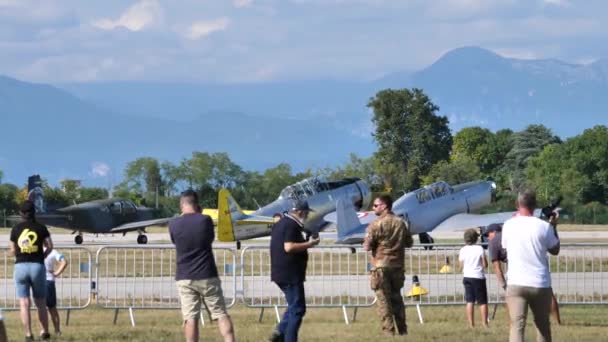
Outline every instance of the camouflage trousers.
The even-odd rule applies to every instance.
[[[397,333],[401,335],[407,334],[407,329],[404,302],[400,291],[403,287],[405,278],[403,269],[399,268],[378,268],[371,271],[370,278],[371,289],[374,291],[377,298],[376,308],[381,320],[383,332],[391,334]]]

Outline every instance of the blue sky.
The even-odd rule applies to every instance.
[[[586,63],[608,55],[608,24],[608,1],[590,0],[280,0],[37,0],[0,0],[0,73],[25,80],[56,83],[77,81],[136,80],[216,82],[259,82],[283,80],[326,79],[368,80],[396,71],[418,70],[430,64],[448,50],[467,45],[476,45],[491,49],[505,56],[525,58],[555,58],[575,63]]]

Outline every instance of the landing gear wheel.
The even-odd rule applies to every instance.
[[[137,243],[140,244],[147,244],[148,240],[146,235],[142,234],[137,237]]]
[[[420,243],[423,244],[434,244],[434,239],[427,233],[420,233],[419,236]],[[431,245],[429,245],[424,246],[425,251],[426,250],[432,250],[433,248],[433,246]]]
[[[75,243],[78,245],[82,244],[83,242],[83,237],[80,235],[76,235],[74,239]]]

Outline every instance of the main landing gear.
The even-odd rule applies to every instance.
[[[419,240],[421,244],[432,244],[434,243],[434,239],[427,233],[420,233],[419,236]],[[430,245],[426,245],[425,247],[424,245],[425,250],[432,250],[434,246]]]
[[[83,238],[81,234],[79,232],[78,235],[75,236],[74,240],[75,244],[80,245],[83,243]]]
[[[140,234],[137,238],[137,243],[140,244],[147,244],[148,240],[147,236],[144,234]]]

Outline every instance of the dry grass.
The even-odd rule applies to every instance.
[[[135,311],[136,327],[131,327],[127,310],[119,313],[117,326],[112,324],[114,311],[90,308],[84,311],[72,312],[69,326],[63,328],[62,341],[183,341],[180,325],[180,313],[176,310],[159,311],[149,310]],[[495,319],[488,329],[478,328],[468,329],[465,320],[463,307],[426,307],[422,309],[425,321],[423,325],[418,323],[415,309],[411,307],[407,309],[410,334],[407,338],[394,338],[398,340],[433,341],[437,340],[480,341],[490,341],[505,340],[508,335],[508,327],[504,308],[499,308]],[[345,325],[340,309],[310,309],[300,331],[301,341],[353,341],[394,340],[387,338],[380,339],[379,323],[373,308],[359,309],[356,323]],[[604,307],[597,306],[562,307],[563,326],[553,326],[554,341],[594,341],[605,340],[608,329],[608,318]],[[236,307],[231,310],[238,341],[264,341],[276,323],[273,310],[267,310],[262,323],[258,323],[259,310]],[[5,322],[7,326],[10,341],[21,339],[21,330],[16,312],[5,313]],[[201,341],[220,341],[215,325],[208,325],[202,329]],[[527,328],[528,340],[533,340],[535,333],[530,321]],[[351,315],[354,310],[348,309]],[[63,312],[62,319],[66,319]]]

